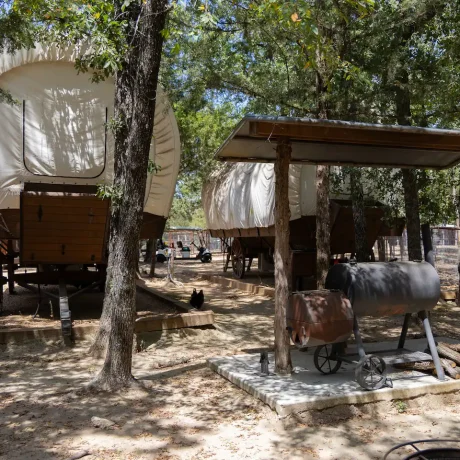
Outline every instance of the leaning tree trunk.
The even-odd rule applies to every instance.
[[[350,180],[352,200],[352,208],[355,237],[355,246],[356,258],[358,262],[365,262],[369,261],[369,256],[370,256],[367,237],[367,224],[365,214],[365,210],[364,193],[362,183],[362,174],[360,168],[351,168],[350,173]]]
[[[101,324],[101,329],[109,333],[99,332],[93,350],[102,350],[107,344],[107,351],[103,368],[93,381],[92,386],[101,389],[114,390],[128,386],[134,381],[131,374],[132,362],[132,349],[136,308],[135,300],[136,292],[135,280],[138,257],[138,244],[141,225],[147,175],[148,160],[153,129],[156,95],[163,40],[161,32],[164,28],[167,11],[167,0],[148,0],[144,2],[131,2],[124,14],[128,21],[128,41],[132,45],[123,62],[122,70],[118,71],[115,80],[115,118],[118,126],[114,133],[115,139],[114,195],[112,199],[112,207],[110,223],[110,251],[108,265],[108,278],[110,282],[107,287]],[[121,11],[123,2],[117,1],[117,8]]]
[[[289,169],[291,153],[291,146],[289,142],[283,139],[278,142],[276,150],[275,173],[275,249],[274,254],[275,276],[275,372],[279,374],[289,374],[293,371],[290,353],[290,339],[286,327],[286,306],[289,301],[291,282],[290,237],[289,178]]]

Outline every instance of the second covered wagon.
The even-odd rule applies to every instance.
[[[242,279],[249,268],[253,258],[259,257],[261,268],[271,265],[275,238],[274,216],[275,196],[275,180],[274,165],[266,163],[232,163],[226,165],[220,170],[213,174],[203,188],[202,199],[209,230],[213,237],[232,238],[230,253],[234,275]],[[293,289],[311,289],[315,287],[316,259],[316,189],[315,184],[316,166],[291,164],[289,172],[290,240],[292,259],[292,271]],[[343,255],[355,252],[354,226],[350,196],[346,194],[331,196],[331,253],[339,258]],[[401,234],[403,228],[390,228],[384,221],[384,206],[376,202],[371,206],[366,206],[367,236],[369,251],[379,236],[384,236]]]

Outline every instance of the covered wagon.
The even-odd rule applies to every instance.
[[[269,267],[272,260],[275,236],[274,217],[275,195],[275,180],[274,165],[267,163],[229,163],[213,175],[203,187],[202,199],[209,230],[213,237],[233,238],[229,253],[235,277],[243,278],[250,265],[253,258],[259,257],[259,262],[262,268]],[[293,289],[314,288],[316,268],[316,166],[291,164],[289,171],[290,240]],[[355,241],[351,199],[347,193],[331,196],[331,252],[337,260],[355,252]],[[390,228],[384,221],[384,205],[375,201],[371,206],[366,206],[367,236],[368,246],[370,252],[378,236],[401,234],[402,226]]]
[[[103,284],[107,257],[107,246],[110,202],[96,197],[98,186],[112,183],[114,171],[114,142],[110,124],[114,109],[114,83],[112,78],[97,84],[90,82],[91,74],[78,74],[74,66],[78,53],[73,49],[38,46],[33,49],[0,55],[0,88],[9,92],[16,101],[14,105],[0,104],[0,234],[2,263],[8,263],[7,279],[10,293],[14,292],[14,282],[29,288],[40,283],[59,284],[65,290],[65,284],[88,285]],[[159,89],[156,105],[154,133],[149,157],[161,170],[148,175],[144,205],[144,215],[141,238],[157,238],[161,236],[172,202],[180,162],[180,140],[176,120],[164,93]],[[16,256],[22,266],[36,266],[37,272],[17,273]]]

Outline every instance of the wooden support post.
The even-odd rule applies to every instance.
[[[276,374],[289,375],[292,371],[292,365],[290,353],[290,339],[286,327],[286,307],[289,300],[291,281],[290,233],[289,182],[289,168],[292,148],[288,139],[280,139],[276,148],[275,175],[275,209],[274,213],[275,227],[275,249],[274,253],[275,275],[275,368]]]

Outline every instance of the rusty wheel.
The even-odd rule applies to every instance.
[[[341,366],[342,362],[333,351],[333,344],[325,344],[327,345],[318,346],[315,351],[314,356],[314,362],[315,366],[321,373],[326,374],[333,374],[337,372]]]
[[[245,262],[245,258],[244,249],[239,238],[234,238],[232,245],[232,265],[234,276],[240,279],[244,277],[246,269]]]

